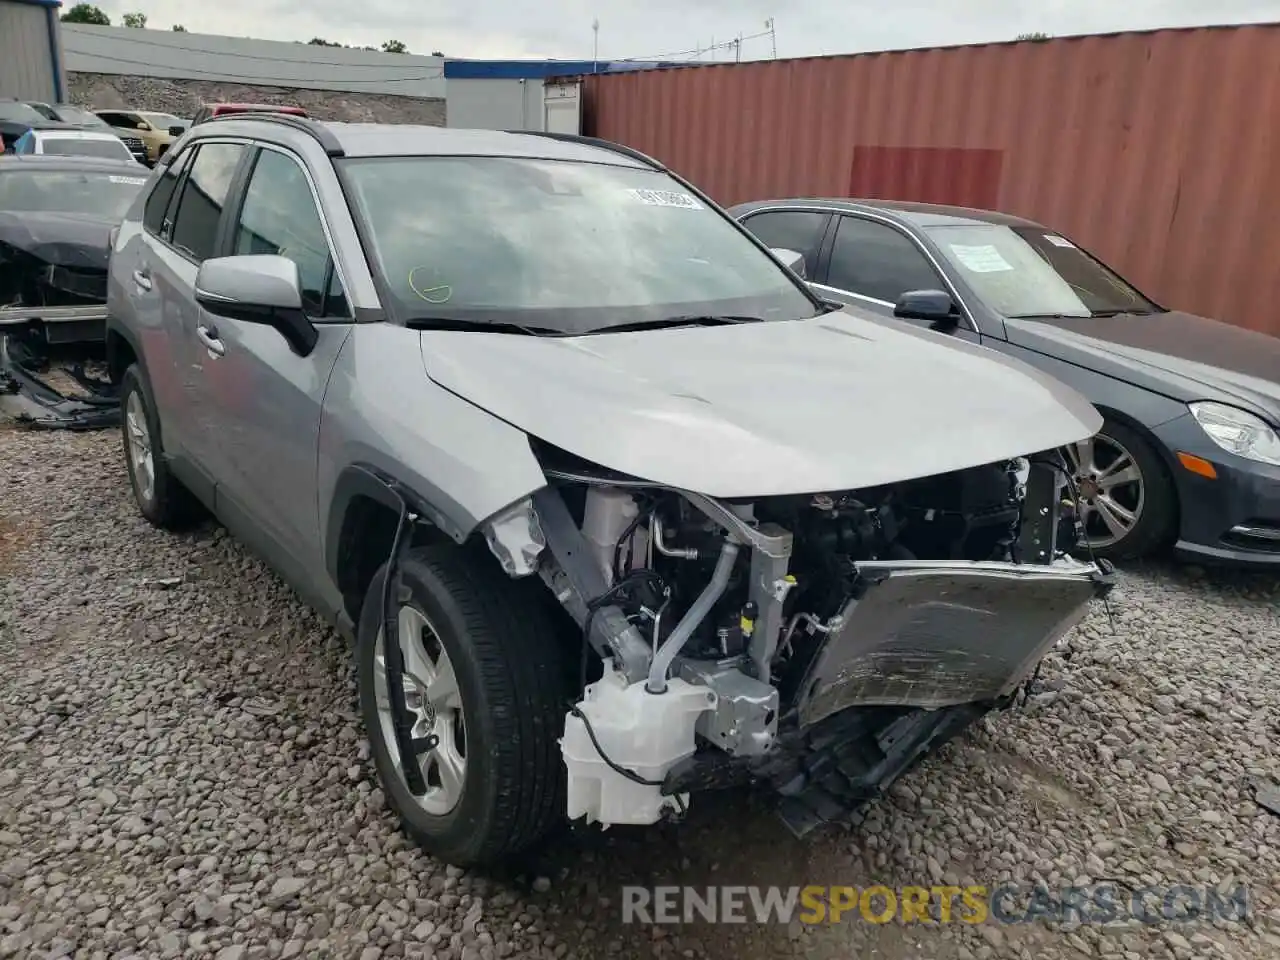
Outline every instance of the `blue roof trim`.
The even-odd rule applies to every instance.
[[[543,61],[525,60],[446,60],[443,65],[443,76],[447,79],[541,79],[597,73],[611,73],[687,65],[679,62],[601,61],[578,61],[556,60]]]
[[[6,2],[38,6],[55,9],[62,7],[62,0],[4,0]]]

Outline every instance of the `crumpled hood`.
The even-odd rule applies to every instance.
[[[0,245],[7,245],[50,264],[72,268],[106,270],[108,261],[110,231],[115,223],[104,218],[70,213],[38,213],[25,211],[7,212],[0,211]]]
[[[560,338],[477,332],[424,331],[420,339],[426,372],[435,382],[530,434],[598,465],[649,480],[721,498],[854,489],[930,475],[1053,448],[1089,437],[1101,427],[1101,417],[1082,396],[1025,365],[985,349],[905,325],[839,312],[803,321],[671,329]]]
[[[1158,314],[1087,318],[1005,320],[1009,338],[1017,344],[1079,363],[1183,401],[1206,399],[1237,399],[1274,419],[1280,418],[1280,338],[1180,311]]]

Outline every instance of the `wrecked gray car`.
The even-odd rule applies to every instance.
[[[105,334],[107,275],[110,235],[147,179],[132,162],[49,156],[0,156],[0,414],[29,425],[43,427],[92,428],[118,422],[114,393],[109,384],[85,374],[86,361],[91,361],[95,344],[100,354]]]
[[[389,803],[428,851],[457,864],[491,861],[530,847],[565,817],[603,824],[647,824],[682,813],[705,790],[749,782],[773,791],[794,830],[843,819],[926,753],[1020,690],[1044,655],[1110,584],[1105,569],[1069,558],[1074,529],[1060,448],[1093,435],[1102,419],[1082,397],[1025,366],[975,346],[819,302],[792,271],[697,190],[645,156],[597,140],[481,131],[329,124],[279,115],[218,118],[193,128],[122,224],[111,259],[108,352],[124,403],[123,445],[139,510],[156,525],[175,528],[208,508],[355,643],[362,715]]]

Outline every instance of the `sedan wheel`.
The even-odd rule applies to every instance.
[[[412,739],[434,738],[435,747],[425,750],[418,759],[427,792],[413,799],[427,814],[441,816],[453,810],[461,798],[466,772],[466,740],[465,723],[456,674],[436,631],[424,613],[411,606],[404,606],[399,609],[397,629],[404,658],[403,684],[406,706],[414,721]],[[398,771],[401,765],[386,677],[384,632],[379,632],[375,646],[374,689],[382,738]]]
[[[1094,549],[1113,547],[1129,535],[1141,519],[1146,500],[1146,487],[1141,470],[1132,452],[1114,438],[1099,434],[1067,449],[1080,499],[1081,517],[1087,543]]]
[[[1174,541],[1179,523],[1179,501],[1173,479],[1152,438],[1124,422],[1107,418],[1096,436],[1065,449],[1079,499],[1078,515],[1083,528],[1079,554],[1117,560],[1132,559],[1156,553]]]

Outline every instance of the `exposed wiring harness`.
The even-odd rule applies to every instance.
[[[414,718],[407,709],[404,688],[404,659],[398,625],[398,612],[394,606],[402,591],[401,567],[412,537],[407,535],[418,515],[410,511],[408,500],[397,484],[362,466],[359,469],[389,491],[399,504],[399,515],[382,585],[381,604],[384,661],[392,723],[402,775],[411,795],[422,796],[427,788],[417,757],[436,747],[439,739],[433,734],[418,739],[413,736]]]
[[[1049,460],[1029,459],[1029,463],[1049,467],[1061,473],[1069,490],[1076,513],[1075,520],[1078,535],[1082,536],[1091,562],[1097,567],[1099,564],[1079,518],[1080,514],[1081,499],[1074,477],[1064,464]],[[1022,704],[1027,704],[1031,690],[1040,677],[1043,665],[1043,659],[1037,665],[1032,675],[1022,687]],[[1108,597],[1103,595],[1103,604],[1113,631],[1115,626],[1113,612],[1110,606]]]

